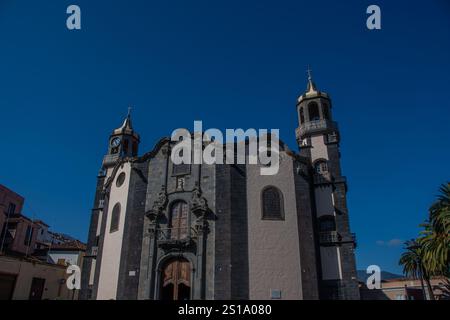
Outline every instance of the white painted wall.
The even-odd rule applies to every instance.
[[[301,267],[298,236],[297,212],[295,196],[293,160],[282,151],[282,158],[278,174],[271,176],[261,176],[259,165],[247,165],[247,189],[248,211],[249,281],[249,299],[271,299],[271,290],[281,290],[281,299],[302,299]],[[268,184],[280,189],[283,194],[285,221],[262,220],[261,192]]]
[[[325,144],[323,135],[318,135],[320,136],[315,136],[311,137],[311,146],[312,144],[311,153],[311,157],[313,162],[318,159],[329,159],[327,147]]]
[[[322,279],[327,280],[342,279],[341,263],[339,247],[325,247],[321,246],[320,250],[322,270]],[[331,215],[335,216],[334,204],[334,200],[331,186],[323,187],[325,186],[315,187],[315,193],[317,213],[317,217],[325,215]],[[325,143],[323,134],[311,138],[312,145],[311,152],[312,161],[319,159],[324,159],[329,160],[328,149]]]
[[[108,212],[106,218],[106,226],[103,245],[102,258],[100,269],[97,297],[98,300],[105,300],[116,299],[119,273],[121,249],[122,245],[124,225],[126,214],[127,200],[129,188],[130,174],[130,163],[124,163],[122,168],[118,170],[112,183],[109,197]],[[118,201],[121,205],[121,210],[118,230],[110,234],[111,216],[113,208]],[[121,187],[117,188],[116,185],[116,179],[122,171],[126,174],[125,181]]]

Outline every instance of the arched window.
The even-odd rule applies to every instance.
[[[325,120],[330,120],[329,107],[327,103],[323,103],[322,106],[322,113]]]
[[[284,214],[283,197],[281,191],[275,187],[271,186],[263,189],[262,194],[262,219],[273,220],[284,220]]]
[[[319,218],[319,232],[327,232],[336,231],[336,224],[334,216],[328,215],[327,215]]]
[[[302,106],[300,109],[300,124],[303,124],[305,121],[304,114],[304,110]]]
[[[327,161],[325,160],[320,160],[316,162],[314,166],[315,172],[318,174],[322,174],[328,172],[328,168]]]
[[[316,102],[312,102],[308,104],[309,120],[312,121],[320,120],[319,108],[317,103]]]
[[[120,215],[121,207],[120,203],[116,203],[114,207],[113,208],[111,216],[110,233],[117,231],[119,229]]]
[[[187,237],[188,233],[188,206],[186,202],[182,201],[176,201],[171,207],[169,220],[170,230],[170,238],[176,240],[183,239]]]

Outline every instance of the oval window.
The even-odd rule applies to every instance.
[[[116,182],[116,186],[118,187],[121,187],[123,184],[125,180],[126,176],[126,175],[123,171],[122,174],[121,172],[117,178]]]

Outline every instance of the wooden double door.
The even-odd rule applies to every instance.
[[[164,266],[162,270],[161,288],[160,297],[163,300],[189,300],[191,296],[191,267],[190,263],[186,260],[181,258],[177,258],[168,261]]]

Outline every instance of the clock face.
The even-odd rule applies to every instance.
[[[114,138],[111,142],[111,146],[114,147],[118,147],[120,145],[121,141],[122,140],[118,137]]]

